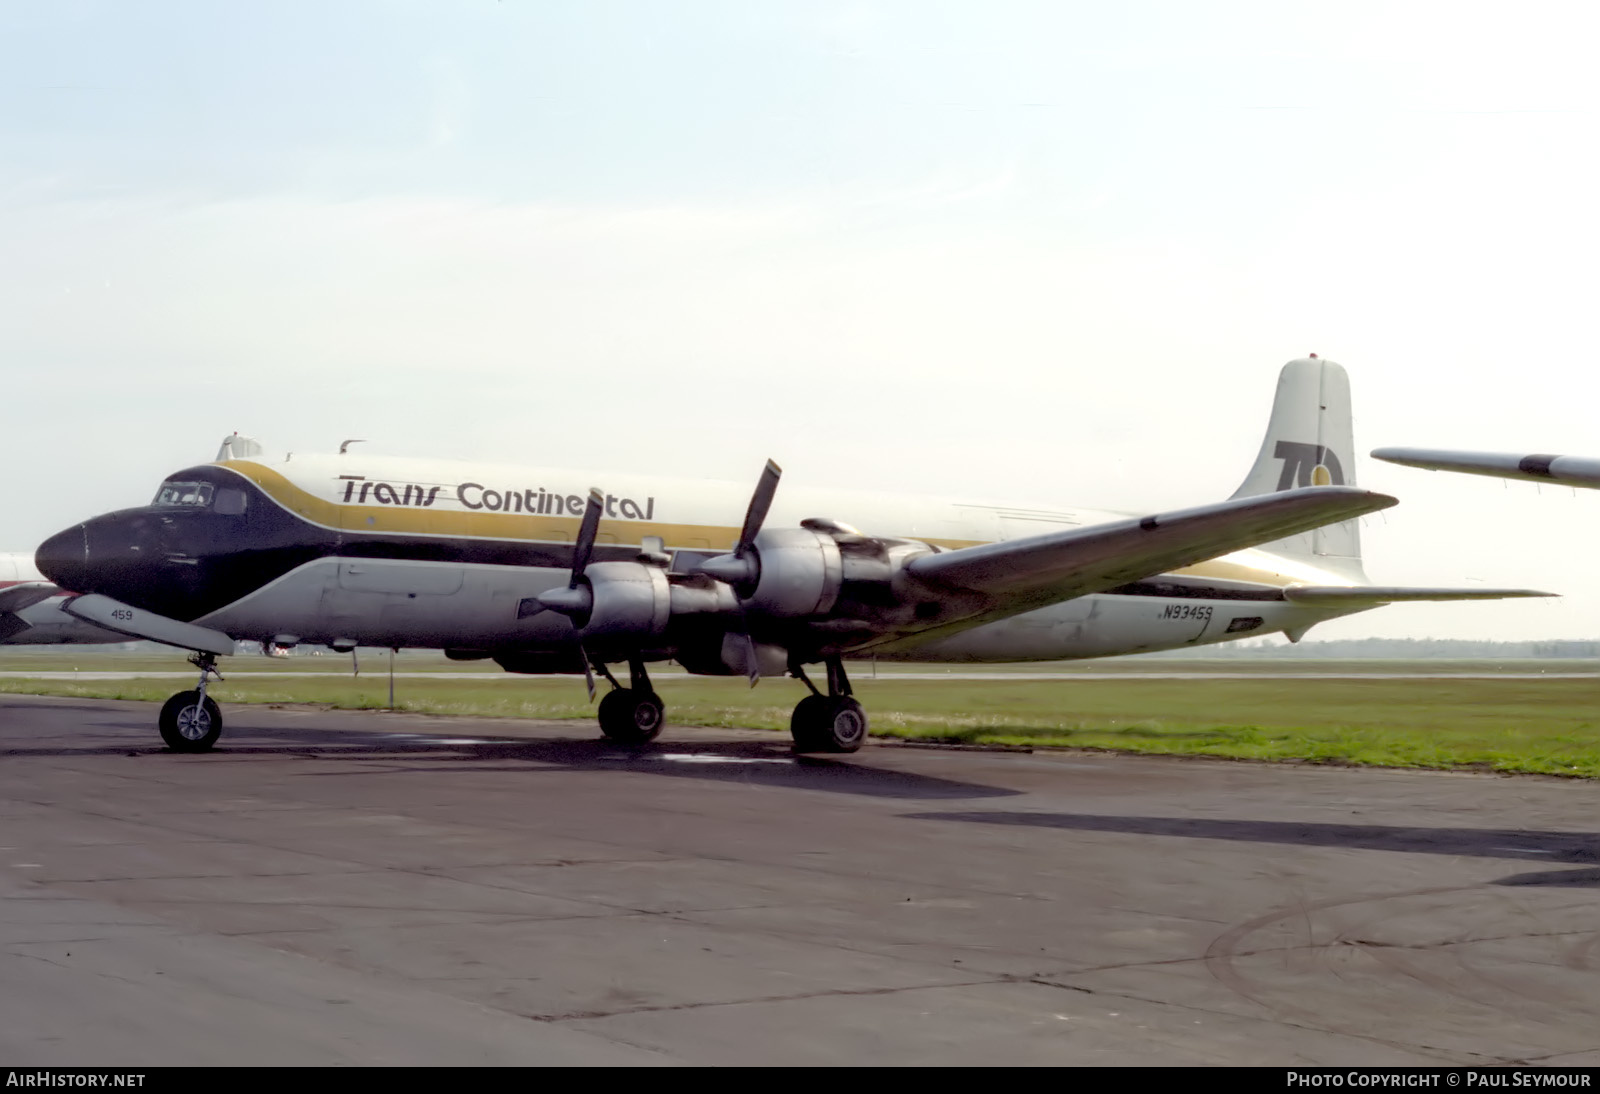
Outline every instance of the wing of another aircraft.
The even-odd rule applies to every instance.
[[[27,581],[13,584],[0,590],[0,613],[16,613],[59,593],[59,589],[51,583]]]
[[[19,617],[18,613],[60,592],[55,586],[47,582],[23,581],[0,589],[0,643],[30,629],[30,624]]]
[[[1556,482],[1578,487],[1600,488],[1600,459],[1546,454],[1516,454],[1396,447],[1374,449],[1371,454],[1374,458],[1397,464],[1431,470],[1442,470],[1537,482]]]
[[[929,586],[980,595],[984,606],[971,616],[932,628],[941,633],[999,619],[1159,574],[1329,523],[1347,520],[1397,504],[1396,498],[1351,487],[1315,486],[1278,492],[1142,518],[1133,518],[1080,529],[988,544],[916,558],[907,564],[907,573]]]

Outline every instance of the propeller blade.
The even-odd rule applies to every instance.
[[[745,634],[747,670],[749,685],[753,690],[760,678],[759,666],[757,662],[757,653],[752,636]]]
[[[575,543],[572,572],[568,589],[576,589],[580,584],[580,580],[590,561],[599,522],[604,510],[604,493],[597,488],[591,488],[586,508]]]
[[[594,702],[597,688],[592,667],[586,652],[580,643],[579,648],[580,656],[583,662],[589,701]]]
[[[743,560],[759,533],[769,511],[781,476],[781,468],[770,458],[766,463],[750,502],[734,555]]]

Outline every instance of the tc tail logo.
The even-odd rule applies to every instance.
[[[1337,456],[1326,446],[1286,441],[1278,441],[1273,454],[1284,461],[1280,478],[1276,490],[1281,491],[1297,487],[1332,485],[1344,485],[1346,480]]]

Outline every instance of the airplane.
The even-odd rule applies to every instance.
[[[72,596],[47,581],[35,567],[34,553],[0,553],[0,645],[91,644],[120,644],[129,641],[127,636],[87,624],[63,612],[60,607]]]
[[[1441,470],[1545,483],[1556,483],[1585,488],[1600,488],[1600,458],[1539,454],[1515,454],[1402,447],[1386,447],[1373,450],[1371,454],[1374,458],[1401,465],[1433,470]]]
[[[583,674],[593,701],[596,671],[611,685],[597,711],[603,736],[628,745],[654,740],[666,717],[646,665],[671,660],[693,674],[794,677],[808,690],[795,706],[790,726],[796,752],[855,752],[868,732],[867,713],[852,693],[845,661],[1005,662],[1096,657],[1186,647],[1280,632],[1297,641],[1313,624],[1390,602],[1552,595],[1535,591],[1371,586],[1362,571],[1357,517],[1397,504],[1395,498],[1356,489],[1348,378],[1340,365],[1311,356],[1285,365],[1256,464],[1228,501],[1149,516],[802,489],[777,496],[781,470],[769,460],[750,496],[739,484],[629,474],[364,456],[359,452],[266,458],[249,439],[163,481],[150,504],[95,517],[51,537],[36,552],[40,571],[79,594],[63,610],[90,624],[193,651],[198,685],[169,698],[157,721],[162,738],[175,752],[207,751],[219,737],[223,720],[206,684],[235,642],[440,649],[453,660],[491,659],[509,673]],[[827,687],[820,691],[804,667],[821,663]],[[627,664],[626,687],[608,666]]]

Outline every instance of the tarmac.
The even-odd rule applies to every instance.
[[[0,695],[0,1063],[6,1066],[321,1065],[1600,1065],[1600,787],[1589,781],[1059,753],[925,748],[876,742],[847,758],[796,758],[780,734],[674,727],[642,750],[609,745],[589,725],[226,705],[227,730],[214,753],[178,756],[160,746],[153,704]]]

